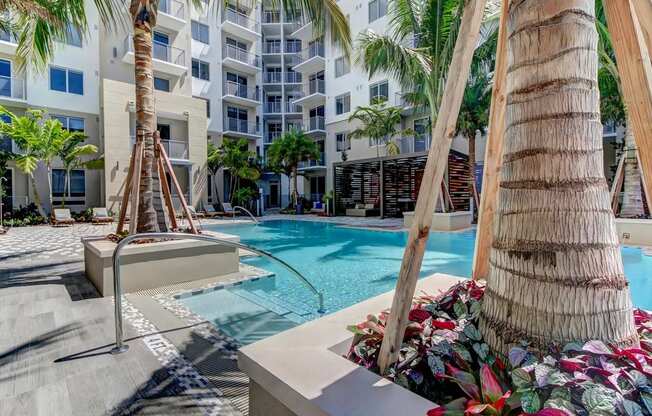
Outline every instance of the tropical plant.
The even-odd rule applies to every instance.
[[[53,161],[64,153],[64,149],[69,148],[71,153],[78,152],[74,148],[86,138],[82,133],[69,131],[62,126],[59,120],[50,118],[46,119],[44,110],[28,109],[24,116],[17,116],[0,105],[0,114],[9,118],[9,122],[0,121],[0,133],[12,139],[20,150],[14,159],[17,167],[29,176],[36,205],[39,207],[41,214],[45,216],[45,212],[42,206],[34,174],[40,161],[45,166],[47,173],[48,207],[52,210],[52,167]],[[89,149],[81,145],[84,152]],[[74,162],[74,156],[70,161],[71,166]]]
[[[156,22],[158,11],[158,0],[130,0],[130,11],[133,23],[133,39],[135,59],[136,99],[136,131],[137,141],[143,143],[144,152],[140,182],[139,206],[137,232],[157,231],[163,215],[161,204],[154,205],[154,200],[161,201],[154,195],[160,191],[157,181],[157,169],[155,169],[153,135],[156,128],[156,113],[154,105],[154,97],[152,63],[152,32]],[[273,4],[281,4],[285,10],[302,10],[313,23],[316,33],[325,33],[327,25],[333,37],[348,54],[350,47],[350,34],[348,22],[335,0],[273,0]],[[202,8],[206,3],[201,0],[187,0],[193,7]]]
[[[627,110],[622,98],[622,87],[610,35],[607,28],[606,16],[601,0],[596,0],[596,26],[598,30],[599,37],[598,52],[600,65],[598,78],[601,95],[601,113],[603,122],[609,122],[618,125],[625,125],[626,129],[624,146],[625,158],[623,200],[619,216],[626,218],[639,218],[645,216],[641,178],[641,171],[638,165],[637,150],[633,131]]]
[[[511,28],[529,28],[509,37],[510,70],[507,76],[509,110],[505,115],[506,136],[497,206],[502,207],[496,214],[487,290],[482,305],[480,328],[486,342],[494,352],[504,355],[521,339],[527,339],[533,349],[545,350],[551,343],[585,342],[594,338],[618,347],[637,345],[638,339],[634,324],[629,286],[624,274],[621,252],[603,170],[602,133],[599,117],[599,92],[597,87],[598,35],[594,22],[595,0],[567,1],[522,3],[520,7],[537,8],[538,13],[516,12],[512,7],[506,25]],[[576,16],[580,10],[584,24],[565,22],[555,25],[548,24],[554,16]]]
[[[224,156],[222,150],[222,148],[217,146],[212,143],[208,143],[207,154],[207,168],[212,178],[212,194],[216,198],[217,202],[216,204],[218,208],[221,204],[217,184],[217,175],[220,170],[224,167]]]
[[[267,151],[268,167],[271,171],[284,174],[291,178],[292,188],[291,194],[293,207],[297,205],[299,196],[298,191],[298,177],[300,174],[298,170],[299,164],[306,161],[318,159],[321,155],[315,142],[303,132],[299,130],[293,129],[283,134],[279,139],[274,141]]]
[[[377,157],[379,157],[379,148],[380,144],[384,144],[386,151],[386,155],[395,155],[400,153],[400,149],[396,142],[392,140],[397,136],[408,135],[414,134],[411,129],[397,129],[396,126],[401,124],[402,115],[401,108],[397,107],[388,106],[385,100],[378,100],[373,102],[370,106],[358,106],[348,119],[349,122],[358,121],[361,126],[350,132],[348,136],[352,139],[358,139],[367,138],[376,145],[376,149]]]
[[[56,42],[66,38],[70,30],[79,30],[83,35],[88,29],[86,0],[0,0],[0,30],[10,33],[17,40],[18,44],[16,56],[20,67],[24,67],[25,63],[31,63],[36,69],[43,69],[54,54]],[[120,10],[124,8],[123,0],[93,0],[94,5],[103,23],[110,27],[119,23]]]
[[[240,187],[233,193],[232,198],[232,202],[236,205],[243,206],[249,208],[249,206],[252,201],[256,196],[257,192],[250,187]]]
[[[98,149],[95,145],[82,143],[86,140],[86,135],[78,134],[70,134],[64,142],[56,155],[61,159],[65,171],[64,182],[64,196],[61,200],[61,206],[65,207],[65,197],[70,193],[70,182],[71,170],[82,167],[90,169],[103,167],[103,159],[99,159],[85,160],[84,157],[96,154]]]
[[[261,171],[256,162],[256,153],[248,149],[248,141],[245,139],[232,139],[226,138],[219,148],[222,160],[223,168],[228,169],[230,176],[230,201],[235,202],[236,196],[244,181],[248,182],[252,182],[259,179]]]

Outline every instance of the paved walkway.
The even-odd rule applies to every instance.
[[[160,301],[146,295],[128,295],[125,307],[125,329],[130,349],[128,353],[115,356],[108,353],[114,341],[113,304],[112,298],[100,298],[95,289],[84,276],[82,237],[105,235],[114,230],[112,225],[78,224],[68,228],[41,226],[10,229],[6,235],[0,236],[0,415],[107,415],[158,414],[246,415],[247,380],[237,369],[230,346],[205,336],[207,323],[197,321],[190,325],[171,314],[161,313]],[[330,218],[283,216],[271,216],[264,219],[321,220],[355,226],[395,228],[400,224],[394,220]],[[202,220],[202,224],[217,224],[219,220]]]

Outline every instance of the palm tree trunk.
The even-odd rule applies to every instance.
[[[47,218],[47,214],[44,209],[38,192],[36,180],[32,172],[29,176],[30,178],[30,182],[32,190],[34,197],[33,197],[35,205],[36,205],[40,215]]]
[[[159,232],[156,211],[154,207],[154,189],[153,170],[155,166],[154,159],[154,145],[153,136],[156,126],[156,117],[154,99],[152,61],[152,28],[155,17],[153,10],[147,10],[141,5],[139,0],[132,0],[130,9],[134,22],[134,33],[133,37],[135,60],[136,116],[136,135],[138,140],[143,142],[143,157],[141,166],[137,232]]]
[[[626,154],[625,163],[624,186],[624,190],[622,207],[620,213],[620,217],[625,218],[640,218],[645,216],[643,201],[643,196],[641,182],[641,173],[638,165],[636,145],[633,132],[629,118],[627,119],[627,127],[625,139],[625,150]]]
[[[212,178],[213,178],[212,182],[214,199],[216,199],[218,208],[217,208],[218,210],[221,205],[221,203],[218,191],[217,182],[217,175],[218,171],[212,173]],[[214,201],[212,205],[216,205]]]
[[[69,181],[70,173],[67,167],[64,171],[64,185],[63,196],[61,202],[61,208],[65,208],[65,200],[68,195],[69,189]]]
[[[48,200],[50,212],[50,214],[52,214],[54,209],[53,205],[52,186],[52,168],[50,162],[46,163],[47,180],[48,188]]]
[[[603,172],[602,137],[597,80],[597,34],[594,21],[594,0],[538,0],[512,3],[509,14],[509,64],[504,159],[488,280],[480,320],[480,328],[486,341],[494,351],[505,354],[522,339],[531,341],[533,347],[543,350],[552,342],[562,343],[597,339],[617,345],[636,345],[638,341],[633,319],[628,283],[624,275],[622,259],[607,187]]]
[[[298,183],[297,166],[294,166],[292,169],[293,192],[294,207],[296,208],[298,204],[298,196],[299,198],[298,189]]]

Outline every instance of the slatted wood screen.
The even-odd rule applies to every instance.
[[[344,162],[334,164],[335,204],[335,215],[345,215],[346,208],[350,208],[358,203],[373,204],[379,207],[381,189],[380,184],[382,180],[384,197],[383,202],[383,216],[388,217],[402,217],[402,211],[413,210],[418,194],[424,169],[427,161],[427,152],[408,156],[396,156]],[[449,188],[455,211],[461,211],[470,209],[470,196],[468,166],[468,156],[456,151],[451,151],[448,160],[448,172],[447,177]],[[381,163],[384,176],[380,179]]]

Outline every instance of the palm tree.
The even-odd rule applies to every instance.
[[[641,184],[641,172],[638,165],[637,150],[632,127],[627,110],[622,100],[622,87],[610,35],[607,28],[606,17],[601,0],[596,0],[596,24],[599,36],[599,44],[598,49],[600,63],[599,78],[601,96],[601,112],[603,120],[616,123],[621,125],[625,124],[626,129],[624,150],[625,154],[625,165],[623,199],[620,216],[624,218],[639,218],[645,216],[643,200],[643,190]]]
[[[252,182],[259,179],[261,172],[256,163],[256,154],[248,149],[248,141],[245,139],[230,139],[226,138],[223,142],[219,149],[221,156],[223,168],[228,169],[230,176],[230,201],[234,202],[237,192],[241,187],[243,181]]]
[[[88,26],[85,0],[0,0],[0,30],[11,33],[18,42],[17,55],[19,65],[23,67],[26,63],[30,63],[38,69],[44,68],[54,53],[56,40],[65,39],[68,30],[72,28],[83,33],[87,32]],[[109,26],[115,26],[120,21],[118,12],[123,6],[123,0],[94,0],[94,4],[103,23]]]
[[[360,122],[362,126],[350,132],[349,137],[353,139],[369,138],[376,146],[377,157],[379,157],[379,150],[378,148],[381,143],[385,145],[386,155],[395,155],[400,153],[400,148],[393,140],[394,136],[409,135],[414,134],[411,129],[398,130],[395,126],[400,125],[402,117],[401,108],[388,106],[386,105],[386,101],[376,101],[369,106],[358,106],[348,119],[349,122],[356,121]]]
[[[318,159],[320,155],[319,149],[315,142],[304,133],[302,131],[293,129],[287,132],[273,142],[267,152],[269,170],[279,173],[283,173],[291,178],[293,188],[291,192],[293,207],[297,205],[299,196],[298,191],[298,167],[301,162]]]
[[[208,143],[207,154],[207,168],[212,178],[212,193],[217,200],[217,204],[214,203],[213,205],[217,205],[218,209],[221,204],[218,192],[217,183],[216,178],[218,173],[224,166],[224,159],[223,148],[216,146],[212,143]]]
[[[64,197],[61,201],[61,206],[65,207],[65,197],[70,191],[70,178],[72,170],[81,167],[92,168],[102,164],[102,159],[84,160],[84,157],[96,154],[98,149],[95,145],[89,144],[83,144],[87,137],[79,133],[70,133],[63,143],[57,155],[61,160],[65,171],[64,182]]]
[[[155,185],[157,174],[154,162],[154,154],[153,135],[156,128],[156,113],[154,103],[154,97],[152,63],[152,31],[156,23],[158,8],[158,0],[131,0],[129,9],[133,23],[133,37],[135,60],[136,100],[136,134],[137,142],[142,142],[144,151],[140,181],[140,190],[139,194],[137,232],[143,232],[158,231],[157,218],[162,216],[162,209],[156,210],[154,206],[154,197],[160,187]],[[335,0],[277,0],[287,10],[291,9],[304,11],[308,18],[312,20],[313,26],[318,33],[325,33],[327,23],[333,36],[347,52],[350,48],[350,34],[347,20],[341,11]],[[187,0],[193,7],[202,8],[205,2],[201,0]]]
[[[508,16],[510,68],[508,78],[505,142],[489,274],[480,317],[480,328],[485,340],[493,350],[504,354],[522,339],[528,340],[535,349],[546,350],[551,343],[580,342],[595,338],[617,346],[638,344],[627,280],[624,275],[621,252],[603,170],[602,127],[599,118],[599,92],[597,86],[598,36],[594,22],[594,0],[541,0],[536,2],[513,3]],[[559,24],[550,25],[550,20],[560,17]]]

